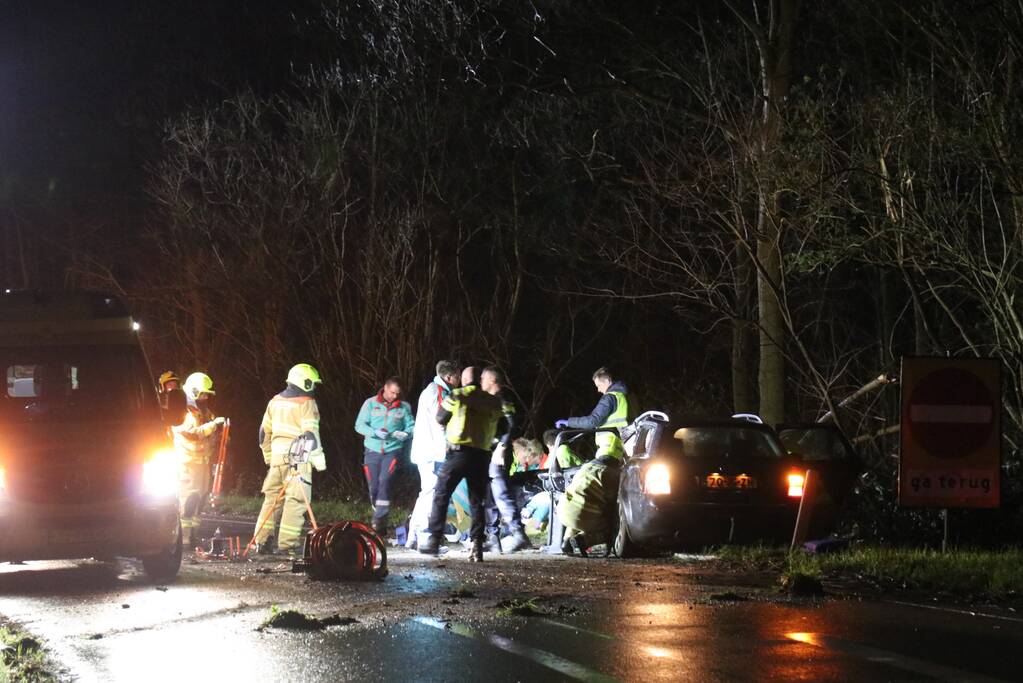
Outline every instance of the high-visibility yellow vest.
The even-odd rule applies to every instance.
[[[453,390],[442,402],[442,409],[452,414],[445,431],[447,444],[490,450],[496,435],[498,422],[504,417],[514,415],[515,411],[514,406],[499,395],[492,395],[473,385]]]
[[[617,432],[596,432],[595,439],[597,447],[596,457],[606,455],[622,459],[624,458],[624,451],[622,442]],[[614,428],[619,431],[628,425],[628,405],[626,396],[623,392],[614,391],[609,393],[615,397],[616,401],[615,409],[601,426],[603,428]]]

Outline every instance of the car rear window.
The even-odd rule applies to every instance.
[[[769,432],[741,427],[721,426],[712,427],[687,427],[676,430],[668,447],[688,457],[782,458],[784,453],[777,440]]]
[[[0,419],[6,422],[31,422],[105,420],[119,420],[158,416],[159,409],[143,356],[137,347],[129,346],[104,345],[98,346],[0,348],[0,364],[6,380],[5,390],[0,396]]]

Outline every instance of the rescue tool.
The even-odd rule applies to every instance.
[[[229,438],[230,426],[230,419],[226,419],[221,431],[221,436],[218,448],[217,458],[214,465],[212,485],[209,499],[210,507],[215,510],[220,499],[223,483],[223,478]]]

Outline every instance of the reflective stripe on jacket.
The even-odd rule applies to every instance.
[[[309,462],[318,470],[325,470],[325,459],[319,433],[320,417],[318,406],[314,398],[308,395],[288,396],[278,394],[269,401],[260,428],[261,441],[260,445],[266,463],[273,466],[289,465],[288,455],[292,442],[299,436],[308,432],[312,434],[316,440],[316,448],[309,454]]]

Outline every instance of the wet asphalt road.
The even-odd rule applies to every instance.
[[[177,582],[161,587],[147,582],[136,563],[60,562],[0,565],[0,613],[44,638],[69,679],[85,681],[347,681],[534,681],[538,680],[627,681],[835,681],[1022,680],[1015,657],[1023,642],[1023,621],[1009,614],[980,615],[926,607],[844,599],[809,601],[780,600],[770,591],[741,587],[702,572],[699,564],[668,560],[632,562],[551,558],[535,554],[489,559],[481,566],[468,564],[460,552],[435,560],[401,550],[391,553],[391,575],[382,583],[327,584],[312,582],[276,562],[186,564]],[[256,630],[273,604],[320,616],[338,613],[357,621],[319,631]],[[504,599],[537,595],[541,616],[503,616],[495,606]]]

